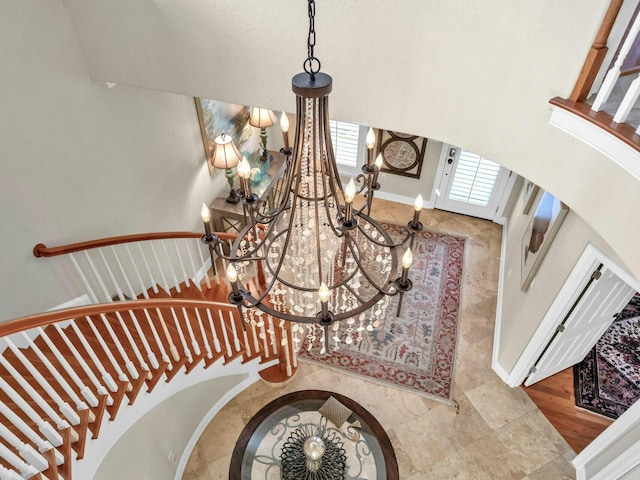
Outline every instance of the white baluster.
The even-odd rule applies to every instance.
[[[128,244],[124,244],[124,247],[130,262],[133,267],[133,269],[139,284],[141,294],[143,295],[145,299],[149,299],[149,296],[140,272],[131,252]],[[133,298],[137,298],[136,294]],[[133,290],[132,286],[131,288],[132,292]]]
[[[57,428],[61,430],[69,427],[68,422],[61,417],[46,401],[22,376],[6,359],[4,356],[0,355],[0,363],[21,387],[31,398],[46,415],[56,423]]]
[[[614,65],[607,73],[594,102],[591,110],[600,111],[603,105],[608,99],[620,75],[621,68],[640,30],[640,15],[638,15],[630,29],[622,45],[618,56],[615,61]]]
[[[29,372],[47,394],[56,404],[61,412],[69,421],[73,425],[78,425],[80,422],[80,418],[76,411],[66,402],[65,402],[44,377],[32,363],[13,342],[10,338],[4,336],[0,341],[4,343]]]
[[[71,252],[69,255],[70,259],[80,278],[93,304],[99,303],[96,295],[89,283],[87,279],[74,256]]]
[[[640,75],[638,75],[634,81],[630,85],[613,119],[614,122],[619,123],[624,123],[627,119],[630,112],[634,106],[637,100],[640,95]]]
[[[176,254],[179,261],[180,266],[183,273],[184,282],[186,287],[189,287],[189,277],[185,269],[184,263],[179,249],[177,244],[177,240],[173,238],[173,243]]]
[[[146,335],[142,329],[135,313],[133,310],[128,310],[129,315],[133,323],[135,329],[144,347],[147,358],[149,358],[153,365],[155,361],[155,365],[154,368],[157,368],[157,360],[155,360],[155,356],[149,345]],[[140,351],[136,343],[127,328],[127,337],[133,348],[142,370],[148,371],[149,367],[143,359]]]
[[[258,321],[257,325],[260,330],[260,334],[259,335],[262,340],[263,344],[263,352],[266,357],[270,359],[271,355],[267,339],[267,330],[265,322],[263,316],[262,312],[258,311]]]
[[[149,244],[151,248],[155,261],[160,273],[163,283],[163,287],[166,291],[168,293],[170,292],[170,288],[169,284],[166,279],[165,275],[156,252],[154,244],[150,242]]]
[[[256,352],[257,353],[260,347],[259,345],[258,336],[256,329],[256,323],[254,319],[252,318],[250,322],[249,321],[252,331],[252,335],[254,343],[254,352]]]
[[[25,332],[21,332],[22,338],[28,343],[29,347],[53,376],[57,382],[76,405],[76,409],[80,411],[88,409],[87,403],[83,402],[67,381],[53,365],[47,357],[32,339]],[[65,359],[65,363],[69,363]]]
[[[54,324],[54,327],[83,369],[86,374],[93,382],[97,389],[97,393],[101,395],[107,394],[109,396],[107,404],[109,405],[113,404],[113,400],[109,394],[108,389],[113,392],[117,392],[117,386],[110,374],[108,374],[100,362],[91,348],[83,337],[80,339],[92,360],[100,372],[107,388],[101,384],[84,359],[79,353],[75,346],[67,336],[65,332],[61,329],[59,325]]]
[[[200,314],[199,309],[195,308],[194,309],[199,327],[204,343],[204,347],[208,358],[212,358],[212,352],[208,338],[205,332],[205,329]]]
[[[84,317],[93,333],[94,337],[98,342],[105,353],[110,363],[116,371],[119,380],[124,381],[128,381],[128,378],[120,366],[119,362],[115,358],[110,348],[105,341],[102,335],[95,325],[92,318],[88,316]],[[119,339],[115,333],[109,321],[104,314],[99,314],[116,348],[119,352],[125,362],[125,365],[133,367],[132,363],[129,359]],[[86,346],[88,343],[83,333],[75,323],[72,326],[81,342]]]
[[[149,276],[152,287],[155,294],[158,294],[159,291],[157,285],[158,285],[153,276],[148,262],[142,248],[142,243],[137,243],[138,247],[144,263],[146,269]],[[144,291],[145,298],[149,298],[146,288]],[[153,251],[153,246],[150,242],[149,244]],[[155,257],[155,250],[153,253]]]
[[[17,392],[0,376],[0,388],[12,401],[14,403],[35,423],[39,430],[49,442],[55,446],[59,446],[62,445],[63,441],[62,437],[54,427],[41,417],[37,413],[21,395]]]
[[[97,407],[99,403],[98,399],[90,388],[84,384],[80,378],[64,356],[61,353],[55,344],[51,340],[44,330],[40,327],[37,328],[40,336],[45,342],[58,361],[73,381],[79,388],[81,393],[90,406]],[[99,385],[95,376],[96,381],[96,385]]]
[[[105,284],[104,283],[102,278],[98,272],[96,267],[87,250],[82,251],[94,275],[98,281],[99,285],[101,288],[104,298],[107,303],[113,302],[113,300],[109,294]]]
[[[178,332],[182,347],[185,355],[188,359],[189,363],[193,361],[192,355],[188,346],[181,326],[177,316],[173,307],[171,307],[170,310],[172,314],[173,320],[174,318],[174,323]]]
[[[23,477],[19,474],[13,470],[9,469],[6,468],[0,465],[0,480],[24,480],[24,477]]]
[[[196,269],[194,260],[189,239],[185,239],[185,244],[193,274],[192,278],[196,279],[197,277],[198,270]],[[202,291],[202,289],[201,285],[199,281],[193,281],[194,284],[198,290]]]
[[[214,324],[214,323],[210,309],[206,309],[209,322],[209,326],[211,330],[214,344],[214,348],[217,354],[221,352],[221,347]]]
[[[200,261],[204,269],[206,262],[203,255],[202,248],[199,244],[196,249],[199,255]],[[205,271],[204,274],[205,281],[207,286],[207,289],[211,290],[211,284],[207,271]],[[210,248],[207,245],[206,248]]]
[[[181,289],[179,283],[173,264],[167,250],[166,243],[167,242],[163,241],[161,243],[165,256],[168,265],[172,276],[173,278],[175,288],[177,293],[181,293]],[[169,293],[170,291],[171,290],[166,291]]]
[[[185,321],[191,341],[192,349],[196,356],[200,355],[201,351],[199,343],[196,340],[191,323],[191,319],[189,317],[185,307],[183,307],[182,310]]]
[[[218,310],[219,317],[222,328],[223,336],[224,341],[227,353],[230,355],[233,353],[228,336],[228,332],[226,327],[226,323],[223,316],[222,310]]]
[[[278,347],[276,338],[275,334],[275,330],[274,325],[273,318],[269,313],[268,318],[268,332],[270,336],[273,353],[275,355],[277,355],[278,351]]]
[[[109,263],[107,261],[103,252],[102,248],[98,248],[97,250],[99,254],[103,264],[106,270],[112,285],[115,290],[117,296],[120,301],[124,301],[125,299],[124,294],[120,286],[116,280]]]
[[[115,314],[122,328],[126,338],[143,370],[148,370],[148,367],[142,356],[137,344],[133,338],[126,323],[122,317],[120,312],[116,311]],[[139,375],[132,361],[131,361],[126,353],[121,352],[121,354],[125,360],[125,365],[132,378],[137,379]],[[135,317],[129,309],[129,314],[136,328],[140,329]],[[103,318],[103,322],[108,323],[104,317]],[[140,336],[144,337],[143,332]],[[139,335],[140,331],[138,331]]]
[[[24,443],[13,433],[6,427],[0,423],[0,437],[4,438],[20,455],[27,463],[34,466],[39,471],[43,471],[47,469],[49,465],[47,460],[37,451],[30,445]]]
[[[116,392],[118,388],[110,373],[106,369],[100,360],[84,334],[77,325],[75,321],[71,325],[78,338],[96,366],[101,373],[103,380],[112,392]],[[97,340],[112,366],[116,371],[119,380],[127,382],[128,378],[113,355],[110,348],[106,343],[90,317],[86,316],[84,317],[92,331],[95,339]],[[114,335],[114,340],[117,349],[122,349],[120,343]],[[101,315],[104,325],[108,325],[108,320]]]
[[[286,369],[287,375],[289,378],[292,374],[292,370],[290,354],[289,347],[289,342],[286,329],[284,327],[285,322],[282,319],[279,324],[279,327],[281,331],[281,345],[285,351]]]
[[[49,441],[44,439],[39,435],[18,415],[4,403],[0,401],[0,412],[10,423],[12,425],[19,429],[22,434],[31,442],[38,447],[38,451],[41,453],[47,452],[55,447]],[[56,462],[58,465],[63,464],[64,458],[58,450],[55,450]],[[62,437],[58,435],[52,427],[50,427],[58,436],[60,440],[60,445],[62,442]],[[33,419],[30,415],[29,418]]]
[[[15,468],[19,470],[20,474],[26,479],[30,478],[35,475],[39,473],[35,467],[24,462],[19,456],[15,454],[7,447],[4,444],[0,443],[0,457],[4,459]]]
[[[156,308],[156,314],[157,314],[164,333],[168,343],[170,347],[169,350],[172,357],[174,361],[179,362],[180,356],[174,343],[169,331],[162,313],[159,308]],[[170,371],[173,367],[170,361],[168,368]]]
[[[233,335],[233,339],[234,343],[235,351],[238,352],[240,351],[240,344],[234,319],[233,313],[230,311],[228,311],[229,322],[231,326]]]

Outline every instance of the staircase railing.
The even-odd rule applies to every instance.
[[[632,81],[623,81],[623,76],[637,73],[640,61],[640,42],[637,38],[640,31],[640,15],[638,15],[639,6],[629,20],[618,16],[623,4],[623,0],[611,0],[601,27],[589,52],[582,70],[570,97],[566,100],[556,96],[550,102],[554,105],[569,111],[597,125],[640,152],[640,123],[636,120],[631,121],[630,114],[640,94],[640,74]],[[620,30],[626,29],[621,42],[617,48],[612,66],[602,65],[609,49],[608,44],[613,27]],[[590,97],[595,81],[604,74],[604,78],[595,95]],[[616,94],[612,96],[615,88]]]
[[[227,304],[203,300],[172,298],[156,298],[85,306],[35,315],[0,324],[0,346],[4,348],[0,358],[0,480],[13,480],[25,478],[71,479],[71,460],[83,458],[87,440],[98,437],[104,419],[114,420],[124,401],[132,405],[143,388],[151,393],[160,381],[170,382],[180,372],[187,374],[197,367],[206,369],[219,360],[226,363],[239,358],[244,362],[254,359],[260,363],[281,357],[281,345],[291,342],[289,330],[275,326],[273,320],[244,329],[237,309]],[[149,355],[162,359],[156,366],[137,369],[130,366],[130,357],[138,350],[147,350]],[[183,342],[184,331],[190,332],[192,354],[174,348],[176,343]]]
[[[196,368],[208,368],[219,360],[224,364],[235,361],[276,364],[259,372],[266,380],[277,382],[290,377],[297,366],[291,324],[258,311],[245,311],[242,319],[238,310],[226,302],[229,289],[226,282],[210,265],[221,262],[217,271],[225,272],[224,258],[215,259],[208,246],[200,241],[200,233],[169,232],[116,237],[51,248],[39,244],[33,249],[37,257],[61,256],[68,258],[93,305],[40,314],[0,324],[0,480],[13,480],[25,478],[70,479],[72,460],[82,459],[87,440],[97,438],[104,418],[114,421],[123,402],[133,403],[144,387],[150,394],[160,381],[171,382],[180,371],[187,375]],[[236,238],[232,234],[218,233],[220,239],[231,242]]]

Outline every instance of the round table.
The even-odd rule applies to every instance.
[[[358,403],[347,397],[333,392],[317,390],[304,390],[285,395],[264,406],[247,424],[238,438],[232,456],[229,476],[229,480],[263,480],[280,479],[280,455],[282,446],[294,430],[302,425],[315,424],[320,421],[321,415],[318,411],[327,399],[332,396],[354,413],[340,430],[347,455],[347,475],[344,479],[399,480],[398,464],[394,451],[386,431],[372,415]],[[350,427],[348,423],[360,422],[361,428]]]

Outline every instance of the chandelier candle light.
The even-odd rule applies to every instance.
[[[390,297],[400,295],[398,315],[403,294],[412,288],[409,271],[412,259],[411,246],[416,232],[423,228],[416,214],[404,229],[401,238],[392,239],[389,233],[369,215],[375,190],[380,188],[377,180],[381,162],[373,162],[375,135],[371,128],[367,137],[368,159],[360,174],[343,189],[331,142],[328,111],[328,96],[332,89],[332,77],[320,71],[320,61],[314,56],[315,36],[315,1],[308,0],[309,29],[307,58],[304,62],[304,72],[293,76],[292,89],[296,96],[296,121],[294,146],[288,149],[288,120],[283,112],[281,120],[287,162],[283,179],[284,193],[274,205],[251,194],[243,164],[238,169],[244,193],[243,200],[248,221],[226,256],[221,242],[215,240],[217,254],[230,261],[227,275],[232,291],[228,298],[247,320],[262,312],[292,323],[294,351],[301,349],[301,335],[309,340],[309,349],[319,347],[322,354],[327,351],[329,340],[334,341],[333,349],[360,342],[363,335],[374,330],[385,317]],[[360,193],[364,198],[361,205],[353,204]],[[401,249],[405,250],[401,263],[398,258]],[[245,316],[246,310],[255,310]]]
[[[283,135],[283,140],[284,146],[281,150],[281,154],[282,153],[288,156],[292,155],[292,150],[289,143],[289,137],[288,133],[289,129],[289,122],[287,114],[283,111],[280,118],[280,125]]]

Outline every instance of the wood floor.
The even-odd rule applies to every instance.
[[[522,387],[528,395],[557,430],[569,444],[576,453],[580,452],[605,429],[613,422],[609,419],[578,409],[575,405],[573,366],[529,387]]]

